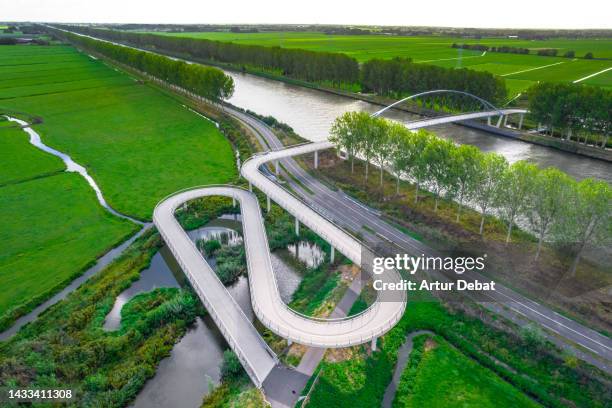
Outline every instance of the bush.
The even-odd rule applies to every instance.
[[[221,367],[221,378],[224,380],[235,380],[245,374],[241,364],[237,356],[233,351],[228,349],[224,351],[223,355],[223,359]]]
[[[198,247],[202,250],[203,250],[207,257],[208,256],[212,256],[221,248],[221,244],[218,240],[214,239],[210,239],[212,240],[202,240],[198,242]]]
[[[217,251],[216,262],[216,273],[220,280],[225,285],[235,282],[241,274],[246,273],[246,260],[244,248],[241,246],[223,246]]]
[[[585,59],[593,59],[594,57],[593,53],[591,52],[587,52],[584,56]]]

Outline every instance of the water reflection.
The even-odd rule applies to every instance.
[[[319,246],[313,243],[306,241],[301,241],[296,244],[292,244],[288,245],[287,249],[292,255],[304,263],[310,268],[315,268],[319,266],[324,260],[325,254]]]
[[[172,257],[167,247],[164,247],[155,254],[149,267],[141,272],[139,280],[134,282],[130,287],[122,292],[116,299],[113,308],[106,317],[103,328],[108,331],[116,330],[120,327],[121,319],[121,311],[124,305],[135,296],[141,293],[145,293],[155,289],[164,287],[177,288],[180,286],[175,276],[176,270],[174,273],[168,266],[166,259]]]
[[[148,381],[137,397],[133,405],[137,408],[161,407],[195,408],[201,406],[202,398],[220,382],[220,368],[223,353],[229,346],[208,314],[203,319],[197,318],[196,323],[173,348],[169,357],[162,360],[153,378]],[[170,252],[165,246],[153,259],[150,267],[141,273],[141,278],[119,296],[105,323],[105,328],[117,328],[120,324],[120,308],[137,294],[159,287],[176,287],[185,284],[184,275]],[[194,242],[200,239],[218,239],[229,244],[242,242],[240,218],[233,215],[224,215],[200,228],[187,233]],[[288,266],[276,255],[272,253],[272,262],[282,299],[288,303],[301,280],[301,276]],[[253,320],[255,316],[251,304],[248,278],[242,275],[235,283],[226,288],[247,316]],[[214,257],[208,261],[214,267]]]

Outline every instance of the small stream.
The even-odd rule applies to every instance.
[[[87,169],[74,161],[69,155],[52,148],[43,143],[40,136],[27,122],[13,117],[5,116],[9,121],[17,122],[30,137],[29,141],[34,146],[41,150],[60,158],[65,163],[67,172],[74,172],[78,173],[84,178],[94,191],[100,204],[108,211],[114,215],[121,218],[127,219],[138,224],[144,225],[144,223],[131,217],[120,213],[113,209],[106,201],[99,187],[93,178],[88,174]]]
[[[198,317],[195,323],[172,349],[170,356],[162,360],[154,376],[147,382],[134,401],[133,408],[195,408],[201,406],[202,398],[220,383],[220,368],[224,350],[230,348],[208,314],[203,318]],[[135,296],[162,287],[180,287],[186,284],[184,274],[165,245],[153,258],[150,266],[141,272],[141,277],[117,297],[112,310],[106,317],[103,329],[110,331],[118,329],[121,323],[121,308]],[[195,242],[201,239],[216,239],[230,245],[236,245],[242,243],[240,215],[229,214],[221,216],[202,227],[188,232],[189,237]],[[272,261],[282,299],[288,302],[301,280],[301,276],[286,264],[276,255],[272,253]],[[249,318],[255,319],[251,304],[248,277],[242,276],[227,289]],[[215,266],[214,258],[208,259],[211,266]]]

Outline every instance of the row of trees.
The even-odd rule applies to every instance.
[[[359,79],[359,65],[355,59],[340,53],[319,52],[297,49],[240,44],[203,39],[177,37],[138,33],[78,26],[68,26],[69,30],[113,41],[132,44],[137,47],[161,49],[167,52],[188,55],[200,59],[225,63],[248,66],[269,71],[281,71],[283,75],[293,78],[308,81],[330,81],[336,83],[357,83]]]
[[[211,100],[216,101],[228,98],[233,94],[234,88],[233,79],[218,69],[197,64],[189,64],[183,61],[172,59],[164,56],[110,43],[57,30],[53,30],[54,34],[67,39],[71,42],[89,50],[103,55],[117,62],[124,64],[170,83],[191,91]]]
[[[407,178],[415,183],[415,203],[420,188],[426,187],[435,197],[434,211],[437,211],[439,198],[445,198],[457,203],[457,222],[466,203],[475,208],[481,213],[480,231],[482,235],[486,216],[496,214],[507,223],[506,244],[510,241],[512,230],[518,220],[528,221],[538,240],[537,259],[544,241],[553,241],[571,246],[577,253],[571,270],[573,274],[586,246],[593,243],[604,245],[612,239],[612,191],[606,182],[587,179],[579,182],[552,166],[542,170],[524,161],[519,161],[510,165],[504,157],[496,153],[484,153],[474,146],[459,145],[422,130],[416,133],[409,130],[401,124],[381,118],[373,118],[366,112],[348,112],[337,119],[332,127],[330,139],[338,149],[347,152],[352,170],[355,157],[362,157],[365,162],[365,177],[367,182],[370,161],[379,167],[381,187],[383,182],[383,170],[388,169],[397,178],[398,193],[400,178]]]
[[[382,95],[396,96],[436,89],[451,89],[469,92],[495,104],[503,101],[506,97],[507,93],[504,81],[490,73],[466,69],[453,69],[440,67],[432,65],[414,63],[411,59],[401,58],[395,58],[390,60],[373,59],[366,62],[362,65],[362,84],[365,90],[374,91]],[[456,104],[462,107],[472,107],[471,104],[480,105],[472,99],[461,99]],[[442,98],[451,98],[449,104],[453,105],[452,100],[458,100],[456,96],[447,95]]]
[[[541,82],[530,87],[528,91],[529,109],[531,117],[536,121],[547,125],[551,136],[556,128],[566,140],[571,140],[574,136],[576,142],[582,141],[586,144],[590,139],[595,145],[600,140],[600,147],[605,148],[608,142],[609,134],[612,129],[612,91],[603,88],[586,86],[580,84]],[[596,140],[595,135],[600,135]]]
[[[491,46],[480,44],[461,44],[453,43],[450,48],[466,49],[480,51],[487,51],[503,53],[524,54],[530,54],[530,49],[526,48],[507,46],[489,47]]]
[[[494,103],[503,101],[506,96],[506,89],[503,80],[489,73],[466,69],[453,69],[424,64],[416,64],[408,59],[397,58],[393,60],[370,60],[360,67],[356,60],[344,54],[230,43],[203,39],[175,37],[84,27],[69,26],[69,30],[122,43],[128,43],[137,47],[159,49],[167,52],[192,56],[199,59],[252,67],[272,71],[280,71],[285,76],[313,82],[324,81],[340,84],[350,84],[359,83],[365,91],[374,91],[382,95],[400,95],[408,93],[441,88],[459,90],[472,93]],[[473,100],[446,95],[435,97],[440,104],[452,107],[473,107]]]

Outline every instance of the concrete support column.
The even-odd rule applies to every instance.
[[[491,116],[487,117],[487,125],[490,126],[492,125],[491,121],[491,117],[489,117]]]
[[[275,175],[278,176],[279,176],[280,169],[278,168],[280,167],[279,164],[279,160],[276,160],[275,163]]]
[[[288,339],[287,340],[287,345],[288,347],[292,345],[293,343],[293,341]]]
[[[270,196],[268,195],[266,196],[267,200],[267,212],[270,212],[271,207],[271,203]]]
[[[334,246],[331,246],[330,261],[330,263],[334,263],[335,255],[335,250]]]
[[[233,195],[232,197],[232,206],[235,207],[236,207],[236,199]]]
[[[318,151],[315,151],[314,154],[314,168],[317,169],[318,167]]]
[[[253,191],[252,187],[252,183],[250,181],[249,184],[249,191],[252,192]]]
[[[295,232],[298,237],[299,235],[299,228],[300,226],[299,221],[296,216],[295,221]]]
[[[519,117],[519,122],[518,129],[521,130],[522,128],[524,118],[524,114],[521,113]]]
[[[377,347],[377,337],[376,337],[372,339],[371,344],[371,349],[372,351],[376,351]]]
[[[507,127],[507,123],[508,115],[506,115],[504,116],[503,125],[505,127]]]
[[[504,115],[500,115],[500,116],[497,122],[496,127],[499,128],[500,128],[502,121],[502,120],[504,117]]]

